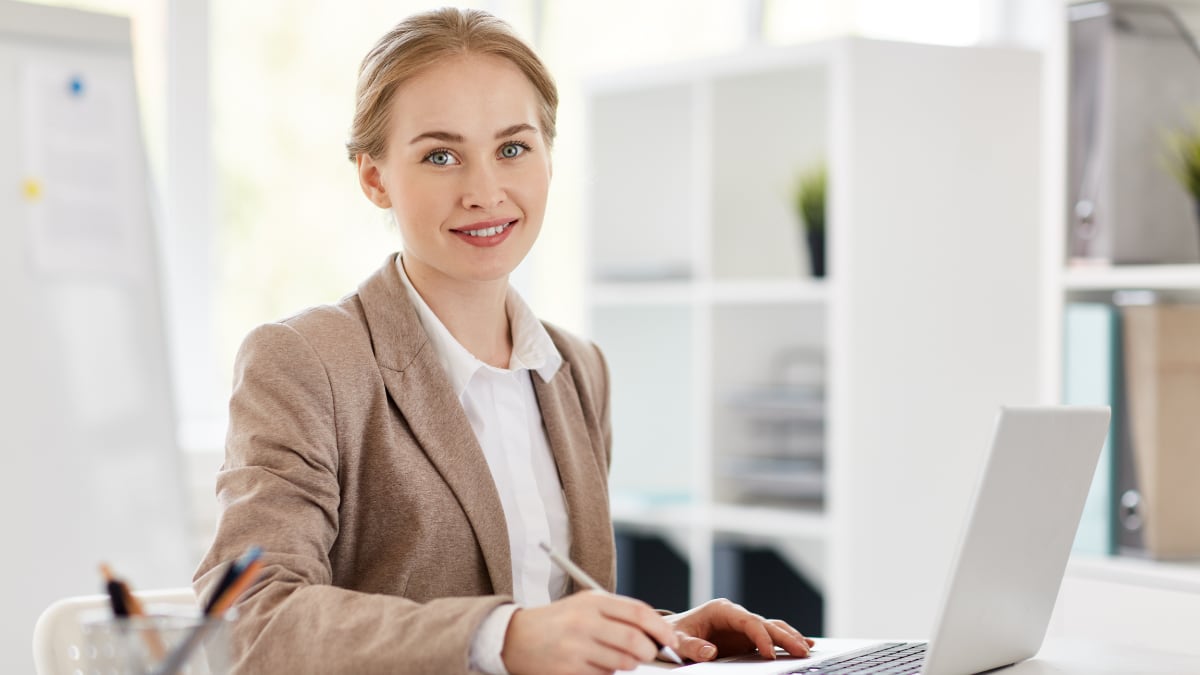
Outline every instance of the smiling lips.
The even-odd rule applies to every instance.
[[[495,246],[504,241],[517,223],[519,219],[493,219],[472,224],[459,229],[450,230],[459,238],[474,246],[483,247]]]

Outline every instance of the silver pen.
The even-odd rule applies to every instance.
[[[604,588],[580,568],[567,558],[559,554],[544,542],[539,542],[539,546],[547,553],[551,560],[572,578],[576,583],[598,591],[607,592]],[[648,636],[659,648],[659,655],[665,659],[683,666],[683,660],[669,646],[659,643],[653,636]]]

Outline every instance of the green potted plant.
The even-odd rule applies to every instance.
[[[817,277],[824,277],[826,273],[826,204],[827,168],[823,162],[800,174],[796,182],[794,192],[794,206],[801,221],[809,253],[812,276]]]
[[[1167,143],[1170,149],[1170,156],[1168,160],[1168,168],[1192,198],[1198,221],[1200,224],[1200,116],[1194,122],[1191,130],[1180,130],[1167,133]]]

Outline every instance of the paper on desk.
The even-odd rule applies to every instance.
[[[879,641],[872,640],[838,639],[818,638],[810,658],[801,659],[793,658],[779,651],[776,660],[767,660],[754,656],[746,656],[723,659],[713,662],[693,664],[681,667],[659,662],[642,665],[632,671],[620,671],[637,675],[663,675],[663,670],[674,670],[687,675],[701,675],[710,673],[716,675],[780,675],[798,670],[803,666],[868,646]]]
[[[713,662],[691,664],[680,667],[669,663],[659,662],[644,664],[633,670],[618,672],[635,675],[664,675],[664,671],[669,670],[689,674],[717,673],[724,675],[777,675],[799,669],[804,665],[815,661],[819,658],[825,658],[831,655],[826,653],[814,654],[814,658],[792,658],[781,651],[775,660],[760,659],[757,655],[726,658]]]
[[[660,662],[655,662],[650,664],[642,664],[632,670],[628,670],[616,671],[615,675],[663,675],[664,671],[677,670],[681,668],[677,665]]]

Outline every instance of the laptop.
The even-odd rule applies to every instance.
[[[859,673],[865,675],[962,675],[1000,668],[1034,656],[1042,644],[1103,443],[1108,433],[1110,412],[1108,407],[1049,406],[1041,407],[1004,407],[999,412],[989,454],[950,575],[930,642],[891,642],[818,639],[813,653],[806,659],[743,657],[685,667],[686,672],[758,675]]]

